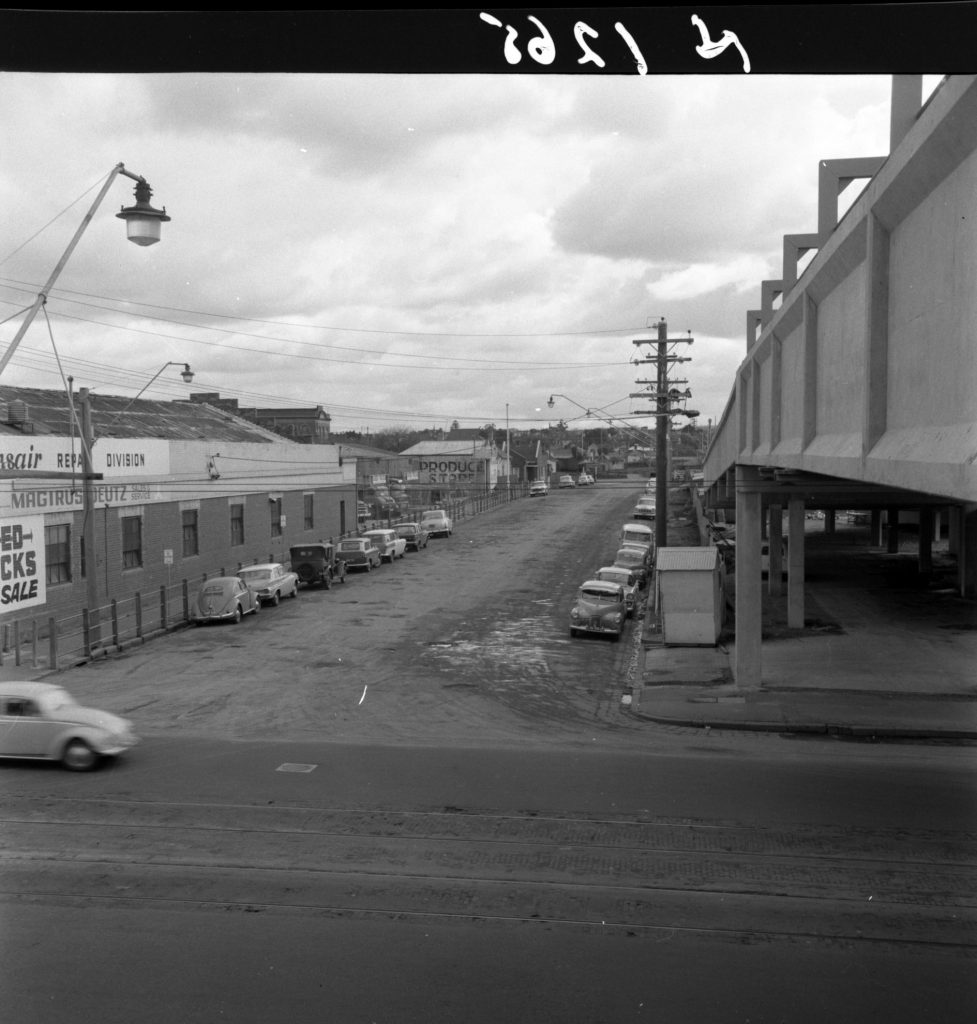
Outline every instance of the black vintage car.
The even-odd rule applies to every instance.
[[[298,576],[300,581],[309,586],[321,584],[325,589],[329,589],[333,582],[346,582],[346,563],[342,558],[338,557],[333,544],[317,542],[291,546],[290,551],[291,568]]]

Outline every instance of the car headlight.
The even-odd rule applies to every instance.
[[[570,615],[571,619],[575,620],[579,618],[579,612],[577,607],[574,607],[571,611]]]

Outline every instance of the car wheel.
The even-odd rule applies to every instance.
[[[327,574],[323,577],[322,581],[324,589],[328,590],[331,589],[332,581],[331,576]]]
[[[242,608],[239,604],[235,609],[233,620],[235,624],[242,622],[243,614]]]
[[[571,638],[575,638],[578,636],[578,632],[576,628],[571,627],[569,631],[570,635]]]
[[[66,769],[74,771],[87,771],[93,769],[98,761],[99,757],[98,753],[84,741],[80,739],[72,739],[66,744],[62,756],[62,764]]]
[[[276,592],[272,599],[272,605],[276,607],[280,604],[280,592]]]
[[[372,560],[368,560],[366,564],[366,572],[371,572],[373,567],[373,563]]]

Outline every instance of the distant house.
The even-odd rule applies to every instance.
[[[519,443],[513,444],[511,454],[514,481],[527,483],[537,480],[546,480],[552,471],[548,457],[541,440],[539,438]]]
[[[584,460],[582,455],[574,445],[568,448],[555,449],[550,453],[555,465],[554,471],[560,473],[580,473]]]
[[[190,402],[210,405],[256,423],[269,430],[300,443],[309,444],[331,444],[330,431],[331,417],[321,405],[302,408],[240,408],[238,400],[222,398],[219,393],[195,393],[190,395]]]

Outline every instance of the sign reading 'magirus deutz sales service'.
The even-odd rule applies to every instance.
[[[0,618],[4,613],[18,611],[36,605],[44,604],[46,600],[45,588],[46,576],[44,518],[36,515],[19,518],[0,519]]]

